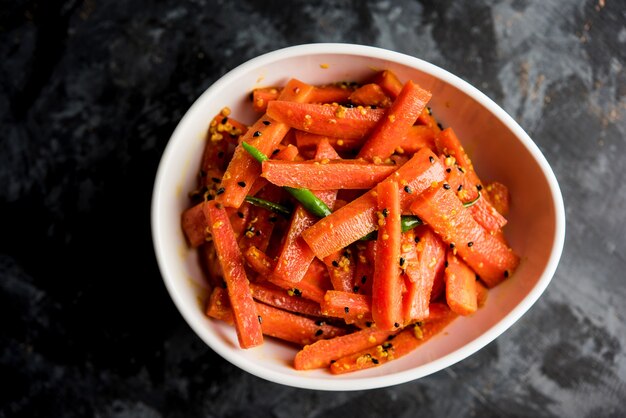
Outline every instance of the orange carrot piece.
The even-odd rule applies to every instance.
[[[438,151],[442,154],[446,156],[454,157],[456,164],[462,168],[462,170],[466,175],[470,183],[476,186],[480,184],[482,188],[481,182],[475,171],[472,163],[461,144],[459,139],[452,128],[446,128],[436,136],[435,141]],[[467,197],[473,199],[473,195]]]
[[[400,147],[404,153],[412,154],[425,147],[435,150],[435,132],[427,126],[415,125],[410,127],[407,133],[401,141]]]
[[[204,204],[204,209],[218,257],[227,287],[230,303],[233,309],[234,320],[239,342],[242,348],[248,348],[260,345],[263,341],[261,329],[253,300],[250,291],[249,284],[244,267],[244,261],[226,212],[222,206],[213,200]]]
[[[353,108],[347,108],[340,105],[325,105],[298,103],[277,100],[269,103],[266,115],[293,128],[316,134],[348,139],[357,139],[362,138],[368,134],[385,114],[385,109]]]
[[[371,295],[371,291],[373,278],[373,265],[375,258],[375,249],[376,241],[368,241],[366,245],[362,243],[357,244],[357,255],[356,260],[357,264],[354,279],[354,285],[353,290],[356,294],[357,290],[360,294]]]
[[[230,134],[217,132],[217,125],[225,126],[220,123],[224,116],[217,114],[210,123],[200,166],[200,176],[201,184],[210,189],[215,189],[218,187],[213,179],[220,180],[226,167],[228,159],[226,155],[229,147],[229,142]]]
[[[388,70],[384,70],[376,74],[372,82],[378,84],[392,99],[396,99],[400,93],[404,85],[401,82],[393,72]]]
[[[357,160],[332,160],[295,162],[268,160],[262,164],[262,176],[272,183],[278,186],[284,186],[306,188],[314,190],[357,189],[370,189],[394,172],[398,167],[394,165],[373,164]]]
[[[454,192],[445,188],[439,183],[422,193],[411,205],[411,211],[432,227],[435,232],[448,244],[454,244],[459,255],[480,277],[489,287],[493,287],[505,278],[512,274],[519,262],[519,257],[505,244],[485,230],[472,216],[468,208],[465,208]]]
[[[298,315],[261,303],[255,303],[255,308],[259,314],[257,322],[260,322],[260,326],[264,334],[303,346],[324,339],[337,337],[346,334],[346,330],[342,328],[327,324],[322,324],[317,320]],[[223,288],[215,288],[212,293],[207,311],[207,315],[214,318],[222,320],[228,323],[232,323],[234,318],[232,312],[226,293]]]
[[[403,324],[402,309],[402,293],[399,262],[401,245],[401,232],[400,217],[401,213],[398,186],[395,182],[382,182],[377,187],[377,203],[378,229],[377,248],[372,289],[372,316],[374,321],[380,329],[391,330],[397,329]]]
[[[305,274],[310,264],[314,257],[314,254],[304,240],[301,235],[304,230],[315,223],[317,218],[306,210],[302,205],[298,205],[293,213],[290,226],[288,231],[280,254],[277,260],[275,269],[272,275],[274,279],[296,283],[300,281]],[[323,142],[319,144],[315,159],[324,159],[329,157],[338,158],[338,155],[327,142]],[[332,208],[337,194],[337,190],[326,190],[313,193],[319,198],[329,207]]]
[[[311,103],[340,103],[347,102],[353,90],[345,86],[331,85],[325,86],[315,86],[307,101]],[[280,100],[279,96],[283,88],[268,87],[266,88],[259,88],[252,91],[253,109],[258,112],[266,112],[269,101]]]
[[[295,130],[296,142],[299,149],[305,151],[315,150],[319,142],[323,139],[327,139],[332,147],[339,152],[342,152],[359,149],[366,139],[364,138],[355,139],[353,138],[349,139],[315,134],[299,130]]]
[[[405,323],[409,323],[426,318],[429,314],[429,306],[430,296],[433,284],[431,272],[427,271],[422,275],[422,268],[417,252],[415,240],[416,236],[414,230],[403,233],[402,244],[402,251],[401,260],[405,259],[404,266],[404,278],[407,291],[403,296],[403,315]]]
[[[348,245],[375,230],[377,221],[376,213],[376,196],[371,190],[330,215],[320,220],[312,226],[304,231],[302,236],[318,258],[323,258]],[[442,181],[444,177],[443,165],[429,149],[422,149],[383,182],[393,181],[398,183],[401,191],[400,195],[401,209],[406,210],[415,197],[430,186],[434,182]]]
[[[507,221],[486,198],[480,198],[476,203],[469,208],[472,215],[477,222],[487,230],[491,232],[497,232],[507,224]]]
[[[258,88],[253,90],[252,95],[252,101],[253,109],[257,112],[265,112],[267,108],[267,104],[271,101],[278,99],[279,96],[282,89],[274,87],[267,87],[265,88]]]
[[[343,103],[348,101],[353,89],[346,86],[334,85],[327,85],[323,86],[316,86],[313,91],[309,99],[309,103]]]
[[[263,252],[254,247],[249,247],[245,253],[245,259],[253,270],[259,274],[258,280],[268,280],[273,284],[287,291],[289,295],[293,295],[314,301],[319,304],[323,302],[326,291],[332,288],[331,284],[324,266],[318,260],[314,260],[310,265],[304,277],[299,283],[295,284],[293,282],[277,279],[272,276],[275,264],[273,260]]]
[[[320,305],[313,301],[303,298],[292,293],[291,296],[286,290],[267,282],[263,283],[250,283],[253,299],[281,309],[296,313],[312,316],[321,316],[321,312]]]
[[[286,146],[279,145],[271,154],[272,156],[271,158],[275,160],[286,161],[292,161],[296,160],[299,156],[299,149],[295,146],[290,144]],[[253,185],[250,189],[248,193],[249,195],[256,196],[259,191],[269,183],[265,178],[261,177],[257,177]]]
[[[348,291],[328,290],[324,296],[324,300],[321,304],[321,311],[323,315],[337,317],[346,319],[346,323],[352,323],[358,320],[372,320],[371,312],[372,300],[370,296],[353,293]]]
[[[423,296],[427,293],[430,297],[430,289],[425,289],[421,281],[421,280],[415,282],[409,279],[407,275],[403,275],[406,291],[402,296],[402,315],[404,319],[404,323],[408,324],[416,321],[420,321],[428,317],[429,299],[426,299],[426,303],[424,303],[425,297]]]
[[[481,185],[476,183],[477,177],[472,171],[468,171],[458,164],[455,158],[451,156],[447,157],[442,157],[446,170],[446,179],[452,190],[456,191],[458,197],[464,202],[468,202],[477,198],[479,189],[485,190]],[[483,191],[482,197],[474,204],[469,208],[474,218],[478,223],[489,231],[495,232],[505,226],[507,221],[496,209],[489,201],[489,194]],[[468,158],[463,157],[464,161]]]
[[[216,287],[222,287],[224,284],[223,275],[216,251],[215,252],[215,247],[212,242],[208,242],[198,247],[200,266],[206,275],[209,284],[211,288]]]
[[[295,369],[300,370],[306,370],[327,367],[336,359],[344,357],[356,352],[367,349],[383,342],[393,335],[393,332],[381,330],[374,327],[364,329],[353,333],[326,340],[321,340],[305,347],[296,354],[294,362]]]
[[[293,212],[289,228],[286,234],[282,249],[277,260],[275,269],[272,274],[272,279],[280,280],[294,283],[298,283],[304,276],[309,266],[315,255],[314,254],[302,237],[302,231],[315,223],[316,218],[300,205],[298,205]]]
[[[242,146],[238,145],[222,179],[221,186],[218,190],[216,200],[226,206],[231,207],[240,207],[255,180],[260,174],[260,164],[244,150]],[[289,130],[288,126],[264,115],[250,128],[242,138],[242,141],[249,143],[265,154],[269,156]],[[305,102],[314,87],[293,79],[287,83],[278,99],[299,102]]]
[[[223,111],[214,117],[209,126],[205,146],[202,157],[200,169],[200,185],[204,186],[208,189],[211,196],[215,196],[215,192],[219,187],[219,183],[231,157],[228,152],[232,144],[236,145],[239,137],[247,132],[247,127],[234,119],[224,116],[227,111]]]
[[[249,220],[250,208],[250,204],[244,203],[241,207],[237,209],[233,208],[226,208],[226,211],[229,217],[230,222],[236,237],[239,242],[242,235],[246,224]]]
[[[238,241],[241,249],[245,251],[248,247],[253,246],[262,251],[266,251],[275,224],[278,219],[278,215],[264,208],[252,206],[248,217],[244,225],[242,232],[241,237]],[[264,188],[257,196],[263,199],[274,202],[279,201],[283,191],[273,186]]]
[[[417,124],[429,128],[436,134],[441,131],[440,126],[437,122],[435,118],[434,118],[430,109],[426,107],[422,111],[420,115],[417,119]]]
[[[487,194],[488,199],[492,204],[495,209],[503,216],[505,216],[508,214],[510,206],[510,195],[508,189],[504,184],[497,182],[492,182],[487,185],[484,189]]]
[[[400,267],[411,281],[415,282],[419,281],[420,277],[419,260],[417,252],[415,231],[413,229],[402,233],[401,238]]]
[[[181,218],[181,223],[183,231],[188,242],[191,247],[194,248],[206,242],[206,236],[207,222],[205,217],[203,208],[204,206],[204,201],[184,211]]]
[[[488,290],[480,281],[476,281],[476,289],[477,307],[480,308],[485,304],[488,297]]]
[[[374,83],[369,83],[360,87],[350,94],[349,99],[354,105],[375,106],[385,108],[391,106],[391,99],[388,97],[380,86]]]
[[[429,321],[420,326],[410,326],[399,333],[391,340],[383,343],[340,358],[330,365],[330,371],[334,374],[341,374],[365,369],[381,365],[387,362],[401,357],[409,353],[436,335],[447,326],[450,322],[456,318],[455,314],[450,312],[448,315],[437,320]]]
[[[326,291],[332,289],[328,274],[326,270],[326,266],[315,258],[310,264],[303,278],[297,283],[290,281],[279,279],[272,275],[268,278],[270,282],[292,293],[316,302],[320,304],[323,302]]]
[[[266,280],[271,274],[274,268],[274,261],[262,251],[252,245],[246,249],[244,253],[244,257],[249,266],[260,276],[261,276],[261,280]]]
[[[446,250],[446,246],[438,236],[427,226],[421,226],[415,229],[416,241],[419,241],[416,246],[419,259],[419,274],[423,289],[430,289],[428,292],[423,294],[428,300],[432,301],[441,295],[445,287],[443,278]]]
[[[335,290],[350,292],[352,291],[355,271],[355,264],[352,258],[351,250],[344,249],[328,256],[323,260],[327,267],[332,285]]]
[[[447,266],[445,270],[446,300],[451,310],[460,315],[466,316],[474,313],[477,309],[477,294],[475,273],[462,261],[457,258],[450,250],[447,256]]]
[[[371,158],[378,157],[385,160],[395,152],[397,148],[401,148],[403,138],[407,135],[420,113],[432,96],[430,92],[421,88],[410,80],[404,86],[402,90],[387,112],[385,117],[378,123],[361,149],[358,155],[361,158]]]

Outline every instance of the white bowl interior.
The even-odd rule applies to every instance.
[[[415,58],[377,48],[340,44],[314,44],[289,48],[261,56],[233,70],[208,89],[189,110],[173,134],[160,163],[153,196],[152,228],[156,254],[165,283],[176,305],[195,332],[215,351],[229,361],[252,374],[276,382],[298,387],[326,390],[353,390],[380,387],[401,383],[430,374],[465,358],[491,341],[507,329],[536,301],[551,279],[561,254],[565,224],[562,198],[554,174],[536,146],[527,135],[502,109],[473,87],[442,69]],[[203,309],[207,291],[195,251],[187,248],[180,226],[180,213],[190,205],[186,193],[194,187],[208,123],[223,106],[230,106],[233,117],[250,124],[256,118],[246,97],[254,87],[281,85],[293,77],[314,85],[344,80],[363,81],[380,69],[391,69],[403,80],[412,79],[434,93],[430,104],[437,119],[445,126],[453,126],[473,160],[476,170],[484,181],[499,180],[509,187],[513,201],[506,233],[510,244],[523,259],[518,271],[509,279],[491,291],[486,305],[473,316],[456,320],[442,333],[409,355],[380,367],[335,377],[325,370],[298,372],[291,367],[297,349],[268,338],[263,346],[248,350],[238,348],[236,335],[231,327],[205,317]]]

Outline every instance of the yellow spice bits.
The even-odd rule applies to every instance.
[[[304,116],[303,129],[305,130],[309,130],[311,125],[313,124],[313,121],[311,115],[307,114]]]
[[[340,105],[338,105],[336,110],[335,111],[335,116],[338,118],[345,118],[346,112],[346,108]]]
[[[419,340],[422,340],[424,337],[423,331],[419,325],[415,324],[414,328],[413,329],[415,338]]]

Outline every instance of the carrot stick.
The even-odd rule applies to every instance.
[[[260,164],[244,150],[242,144],[238,145],[222,179],[221,186],[218,190],[216,200],[228,207],[239,207],[256,179],[260,173]],[[289,130],[288,126],[264,115],[250,128],[242,138],[242,141],[249,143],[266,155],[270,155]],[[314,87],[293,79],[286,84],[279,98],[284,101],[305,102]]]
[[[456,191],[458,197],[464,202],[468,202],[478,199],[470,208],[472,214],[475,220],[485,228],[490,231],[497,231],[506,225],[507,221],[488,200],[489,194],[483,192],[479,199],[479,190],[484,190],[483,186],[477,183],[478,179],[473,169],[469,170],[462,167],[452,155],[442,158],[446,168],[446,179],[452,190]],[[459,142],[452,142],[453,145],[459,147],[455,152],[456,155],[463,153],[462,161],[464,161],[467,168],[469,159],[463,152]],[[454,141],[458,141],[455,136],[448,136],[448,138],[454,138]],[[446,133],[451,133],[447,129],[446,132],[442,132],[441,137]],[[447,146],[444,150],[448,151],[451,149]]]
[[[258,88],[253,90],[252,95],[252,101],[253,109],[257,112],[265,112],[267,108],[267,104],[271,101],[278,99],[279,96],[282,89],[274,87],[266,87],[264,88]]]
[[[254,303],[256,309],[259,314],[257,322],[259,322],[264,334],[303,346],[310,344],[323,339],[332,338],[346,334],[346,330],[342,328],[327,324],[314,319],[304,317],[261,303]],[[214,318],[222,320],[228,323],[232,323],[234,318],[229,305],[229,301],[224,290],[220,288],[214,288],[207,311],[207,315]]]
[[[283,145],[279,145],[271,154],[274,160],[287,161],[295,161],[299,156],[299,149],[295,146],[290,144],[280,149]],[[247,195],[256,196],[258,192],[269,183],[265,178],[258,176],[254,182]]]
[[[400,266],[403,271],[412,282],[416,282],[419,281],[421,274],[419,267],[419,260],[416,247],[415,230],[412,229],[402,233],[401,238]]]
[[[308,101],[310,103],[343,103],[348,101],[351,94],[354,90],[344,85],[326,85],[324,86],[315,86],[315,87]]]
[[[380,86],[374,83],[370,83],[362,86],[355,90],[349,97],[350,101],[355,105],[374,106],[385,108],[391,106],[391,99],[388,97]]]
[[[439,183],[421,194],[411,205],[411,211],[432,227],[435,232],[448,244],[453,244],[461,257],[480,277],[491,288],[513,273],[519,262],[519,258],[502,242],[488,232],[474,220],[469,209],[465,208],[454,192],[444,187],[447,183]]]
[[[259,301],[278,308],[292,312],[312,316],[321,316],[321,310],[319,304],[310,300],[294,295],[292,290],[291,295],[285,290],[268,282],[263,283],[251,283],[250,286],[252,292],[253,298]]]
[[[247,127],[234,119],[227,117],[228,109],[223,109],[220,113],[214,117],[209,126],[205,147],[203,152],[200,170],[200,186],[204,186],[211,197],[214,197],[224,172],[231,157],[229,150],[231,145],[236,145],[240,137],[247,131]]]
[[[248,348],[260,345],[263,341],[262,333],[254,303],[250,293],[249,284],[244,267],[244,261],[226,212],[222,206],[213,200],[205,204],[204,209],[205,215],[208,220],[210,230],[227,287],[230,303],[233,309],[234,320],[239,342],[242,348]]]
[[[261,280],[266,280],[271,274],[273,270],[274,266],[274,261],[262,251],[257,248],[253,246],[249,246],[244,252],[244,257],[249,266],[260,276],[261,276]]]
[[[399,147],[404,154],[413,154],[422,148],[427,147],[434,151],[435,147],[435,131],[426,126],[416,125],[410,127],[406,134],[403,138]]]
[[[290,282],[293,284],[297,283],[302,279],[315,255],[301,236],[304,230],[315,223],[316,218],[300,205],[298,205],[293,212],[288,230],[286,233],[282,249],[277,260],[276,265],[271,277],[273,279]]]
[[[391,340],[346,356],[339,359],[330,365],[330,371],[334,374],[341,374],[365,369],[381,365],[387,362],[401,357],[409,353],[430,339],[437,334],[449,324],[457,316],[453,313],[449,313],[446,317],[437,320],[429,321],[420,326],[411,326],[399,333]]]
[[[268,116],[293,128],[312,133],[347,139],[357,139],[362,138],[372,130],[385,113],[385,109],[353,108],[347,108],[340,105],[325,105],[298,103],[277,100],[269,103],[267,111]]]
[[[371,164],[364,161],[354,160],[333,160],[293,162],[270,160],[264,162],[262,166],[262,176],[272,183],[279,186],[299,187],[314,190],[359,189],[370,189],[394,172],[398,167],[394,165]]]
[[[332,288],[325,265],[315,258],[310,265],[303,278],[297,283],[290,281],[279,279],[274,276],[269,276],[268,280],[272,283],[292,293],[316,302],[320,304],[323,302],[326,291]]]
[[[396,329],[403,324],[402,311],[401,312],[402,290],[400,280],[400,268],[399,263],[401,246],[400,201],[397,183],[392,182],[382,182],[377,187],[377,203],[378,231],[376,261],[374,268],[372,291],[372,316],[379,329],[392,330]]]
[[[201,268],[205,273],[211,288],[216,287],[222,287],[224,284],[223,275],[215,248],[212,242],[208,242],[198,247]]]
[[[299,130],[295,130],[296,144],[297,142],[298,149],[305,151],[315,150],[319,142],[323,139],[327,139],[332,147],[339,152],[344,152],[358,149],[364,142],[366,138],[353,139],[341,138],[315,134]]]
[[[424,293],[419,294],[426,298],[426,302],[422,298],[413,303],[420,303],[423,309],[425,303],[436,299],[443,291],[445,287],[443,276],[446,252],[446,246],[436,234],[427,226],[416,227],[415,233],[417,242],[416,249],[418,253],[419,263],[419,275]]]
[[[372,82],[378,84],[392,99],[396,99],[400,93],[403,87],[401,82],[393,72],[388,70],[384,70],[376,74]]]
[[[276,267],[272,275],[274,279],[297,283],[302,279],[315,255],[304,240],[301,235],[304,230],[316,222],[317,217],[307,211],[302,205],[298,205],[294,211],[289,229],[281,252],[277,260]],[[322,142],[319,146],[315,158],[319,160],[329,158],[327,157],[338,158],[338,154],[326,143]],[[336,198],[337,190],[315,191],[315,196],[322,200],[327,206],[332,207]]]
[[[318,258],[323,258],[348,245],[375,230],[377,221],[376,213],[376,198],[372,190],[319,221],[304,231],[302,235],[309,246]],[[437,157],[428,149],[422,149],[383,182],[396,181],[400,190],[400,201],[402,210],[406,210],[415,197],[430,186],[434,182],[443,180],[444,176],[443,166]]]
[[[203,211],[204,201],[184,211],[181,218],[182,229],[183,229],[187,241],[193,249],[206,242],[206,236],[207,222]]]
[[[402,90],[387,112],[385,117],[378,123],[361,149],[358,155],[361,158],[371,158],[378,157],[384,160],[393,154],[397,148],[401,147],[403,138],[407,135],[420,113],[432,96],[431,93],[421,88],[410,80],[404,86]]]
[[[371,295],[371,291],[373,278],[373,264],[375,259],[375,255],[368,255],[368,253],[372,253],[372,249],[368,250],[369,247],[375,247],[377,241],[369,241],[365,244],[357,243],[357,255],[356,259],[357,263],[354,279],[354,284],[353,291],[356,292],[367,295]]]
[[[403,315],[405,323],[409,323],[426,318],[429,314],[429,304],[431,291],[433,283],[431,274],[429,271],[422,273],[422,267],[418,256],[415,239],[416,238],[415,229],[402,233],[402,243],[401,262],[404,260],[403,266],[406,291],[403,295]]]
[[[427,107],[422,110],[420,115],[417,119],[417,124],[431,129],[435,134],[439,133],[441,130],[440,126],[435,119],[432,114],[431,110]]]
[[[510,206],[510,195],[508,189],[504,184],[497,182],[492,182],[484,188],[484,192],[486,192],[488,199],[492,204],[495,209],[503,216],[505,216],[508,214]]]
[[[477,299],[476,278],[474,273],[464,262],[460,260],[449,250],[447,257],[447,266],[445,270],[446,296],[446,300],[451,310],[457,314],[465,316],[474,313],[477,309]]]
[[[345,319],[347,323],[352,323],[358,320],[372,320],[371,312],[372,300],[371,296],[362,295],[350,292],[333,290],[328,290],[324,297],[324,301],[320,304],[322,315],[331,316]]]
[[[341,358],[379,344],[387,340],[394,333],[388,331],[380,330],[374,327],[365,329],[349,334],[331,339],[321,340],[305,347],[295,355],[294,366],[297,370],[306,370],[327,367],[336,359]]]
[[[334,289],[347,292],[352,292],[355,269],[355,264],[350,250],[345,249],[337,252],[326,257],[323,261],[326,265],[329,273],[330,279]]]
[[[243,251],[250,246],[254,246],[262,251],[266,251],[275,224],[278,219],[278,215],[264,208],[253,206],[250,210],[247,222],[245,222],[241,237],[238,242]],[[257,196],[271,202],[277,202],[282,194],[282,190],[273,186],[264,188]]]

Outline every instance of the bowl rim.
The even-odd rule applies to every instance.
[[[226,360],[245,371],[266,380],[298,388],[330,391],[374,389],[400,384],[426,376],[448,367],[468,357],[494,340],[514,324],[538,299],[545,290],[554,275],[562,253],[565,237],[565,212],[563,198],[555,175],[546,159],[532,139],[508,113],[478,89],[454,74],[422,59],[377,47],[345,43],[314,43],[291,46],[266,53],[241,64],[222,76],[200,95],[186,112],[169,139],[159,163],[154,185],[151,206],[151,228],[154,250],[161,275],[172,300],[185,320],[197,335],[213,350]],[[390,61],[427,73],[456,88],[475,100],[497,118],[516,136],[538,164],[548,184],[555,213],[555,225],[552,248],[546,265],[538,281],[525,297],[507,314],[489,329],[474,340],[447,355],[418,367],[387,375],[364,377],[347,380],[334,378],[330,375],[324,378],[292,375],[286,375],[278,371],[262,367],[250,360],[238,355],[232,350],[218,344],[212,344],[212,337],[206,334],[204,318],[198,316],[197,307],[186,303],[175,285],[167,263],[168,257],[162,246],[163,239],[159,225],[160,212],[158,203],[165,197],[163,188],[165,167],[172,157],[174,149],[173,138],[177,137],[188,119],[199,110],[201,102],[215,90],[253,68],[258,68],[278,60],[312,55],[352,55]]]

